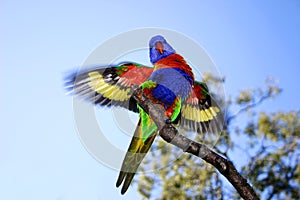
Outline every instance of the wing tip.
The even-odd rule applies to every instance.
[[[75,84],[76,78],[78,74],[79,70],[77,69],[73,70],[71,70],[67,72],[64,73],[63,78],[63,87],[66,92],[66,95],[73,95],[74,93]]]

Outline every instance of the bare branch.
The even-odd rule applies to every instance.
[[[259,98],[258,100],[243,107],[239,110],[233,115],[228,117],[226,121],[227,121],[227,124],[229,124],[231,120],[232,120],[238,116],[242,113],[250,109],[255,107],[260,104],[265,100],[269,98],[271,96],[271,92],[269,90],[268,92]]]
[[[159,134],[165,141],[174,145],[180,148],[185,152],[187,152],[201,158],[212,165],[217,168],[219,172],[225,176],[228,180],[236,189],[242,198],[249,200],[255,200],[259,199],[253,188],[247,183],[247,180],[242,177],[238,172],[232,162],[224,158],[213,151],[204,145],[191,140],[180,134],[176,128],[170,124],[166,124],[166,118],[162,109],[154,104],[145,96],[140,88],[139,88],[134,92],[133,97],[142,108],[149,114],[151,118],[156,124],[159,130]]]

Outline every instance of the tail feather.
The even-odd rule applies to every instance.
[[[133,138],[132,139],[122,165],[122,167],[117,180],[116,185],[118,187],[123,183],[122,189],[121,190],[121,194],[124,194],[127,190],[140,164],[146,155],[146,154],[149,150],[157,134],[157,131],[155,131],[143,142],[142,138],[141,119],[140,119]]]

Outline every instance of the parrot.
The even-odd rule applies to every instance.
[[[121,169],[116,184],[117,188],[122,185],[121,194],[123,194],[127,191],[138,168],[151,146],[159,132],[157,126],[147,113],[140,107],[132,96],[136,88],[141,88],[143,92],[152,102],[162,108],[168,122],[200,134],[221,132],[222,124],[220,118],[221,114],[221,110],[210,94],[207,86],[204,82],[196,81],[192,69],[182,56],[176,52],[163,36],[157,35],[150,39],[149,44],[149,56],[153,67],[133,62],[125,62],[114,65],[102,66],[75,72],[65,78],[65,86],[72,94],[96,105],[109,107],[113,106],[122,107],[139,114],[139,120],[122,164]]]

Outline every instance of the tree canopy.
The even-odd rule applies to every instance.
[[[252,186],[261,199],[298,199],[300,195],[300,112],[299,110],[286,111],[276,110],[269,112],[258,109],[259,105],[263,102],[275,97],[283,91],[269,78],[264,87],[247,89],[242,91],[234,98],[230,98],[226,100],[227,110],[225,120],[226,122],[222,134],[217,143],[213,148],[214,151],[225,158],[238,165],[237,169],[248,181]],[[215,167],[188,153],[184,153],[175,146],[167,143],[163,139],[158,139],[153,147],[151,152],[152,156],[147,156],[143,164],[140,168],[141,172],[136,180],[139,192],[144,199],[241,199],[239,194]],[[221,83],[226,80],[207,75],[204,78],[205,82],[212,86],[217,83]],[[233,114],[230,112],[231,108],[237,108],[237,112]],[[216,99],[218,95],[214,95]]]

